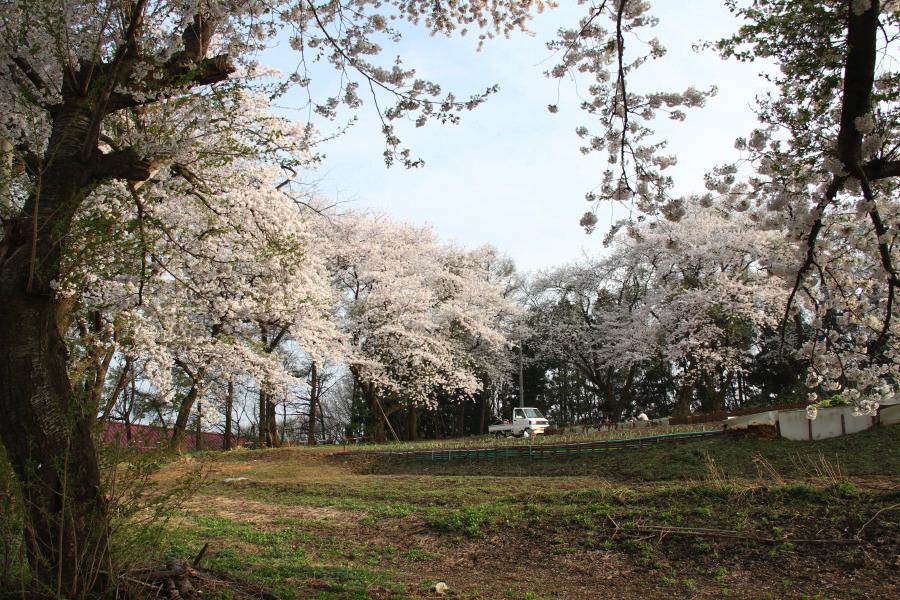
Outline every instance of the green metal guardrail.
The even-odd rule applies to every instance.
[[[678,433],[614,440],[601,440],[590,442],[563,444],[552,444],[501,446],[489,448],[465,449],[445,449],[410,451],[367,451],[363,453],[388,457],[411,458],[418,460],[445,461],[508,458],[523,458],[538,459],[562,456],[570,456],[612,451],[630,448],[640,448],[665,443],[671,443],[720,435],[720,430]]]

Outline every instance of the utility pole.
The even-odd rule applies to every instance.
[[[524,386],[523,363],[523,353],[522,344],[520,341],[519,348],[519,407],[525,407],[524,394]]]

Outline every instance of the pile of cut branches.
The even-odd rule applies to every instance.
[[[175,559],[167,560],[164,566],[148,567],[130,570],[122,573],[118,576],[117,600],[143,600],[147,599],[162,600],[190,600],[214,594],[222,595],[227,592],[228,597],[238,600],[278,600],[277,596],[258,586],[223,573],[198,568],[209,545],[205,545],[192,563]]]

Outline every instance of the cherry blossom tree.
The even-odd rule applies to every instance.
[[[611,260],[633,261],[652,274],[647,293],[633,316],[633,339],[649,344],[650,354],[657,354],[674,366],[679,392],[677,412],[686,413],[697,396],[706,411],[725,409],[725,392],[758,347],[760,335],[776,328],[787,294],[780,280],[771,276],[766,268],[769,260],[783,253],[777,232],[760,231],[745,214],[732,214],[713,204],[706,207],[697,202],[676,222],[663,220],[632,229],[621,242],[623,246]]]
[[[390,222],[383,218],[351,213],[343,216],[335,230],[337,237],[332,243],[335,253],[330,262],[335,286],[341,296],[339,315],[349,345],[347,360],[374,417],[376,439],[384,440],[390,415],[404,408],[414,408],[416,404],[433,405],[438,393],[473,395],[483,384],[477,376],[479,367],[483,368],[502,352],[507,340],[502,327],[503,315],[516,312],[514,306],[504,299],[502,289],[490,281],[484,268],[489,250],[481,250],[470,253],[439,245],[430,230]]]
[[[756,106],[761,126],[736,143],[745,154],[738,163],[715,166],[708,177],[707,186],[735,212],[752,211],[760,227],[786,232],[796,249],[777,270],[789,289],[781,320],[782,342],[795,314],[815,313],[815,338],[802,350],[813,366],[809,385],[830,391],[845,390],[871,411],[880,397],[890,394],[898,378],[895,296],[899,287],[896,266],[897,183],[900,172],[897,139],[898,117],[896,58],[900,5],[894,1],[863,0],[724,3],[744,23],[733,37],[705,45],[730,60],[772,60],[780,70],[769,77],[775,91],[760,97]],[[651,120],[664,113],[680,121],[684,107],[701,106],[711,92],[690,88],[678,93],[634,91],[632,74],[648,60],[662,59],[666,51],[649,31],[658,24],[649,1],[612,0],[588,3],[589,12],[576,28],[563,31],[553,46],[561,51],[561,60],[548,74],[558,78],[576,70],[593,78],[584,107],[596,128],[580,127],[577,133],[586,140],[584,152],[603,151],[611,165],[597,190],[587,195],[590,201],[609,200],[630,204],[638,214],[678,219],[688,199],[672,194],[672,179],[664,173],[677,159],[664,154],[665,142],[653,135]],[[589,230],[598,223],[593,210],[581,222]]]
[[[302,0],[234,2],[230,0],[76,0],[61,4],[12,1],[0,7],[0,83],[3,214],[3,236],[0,245],[0,302],[5,307],[0,322],[0,403],[5,415],[0,435],[25,489],[31,529],[29,556],[38,582],[60,595],[78,596],[106,585],[101,573],[108,573],[105,502],[91,436],[95,404],[78,399],[67,371],[66,332],[83,289],[64,296],[58,292],[69,242],[84,205],[105,190],[156,186],[155,178],[175,170],[185,175],[200,156],[192,135],[202,123],[216,123],[221,132],[252,132],[229,105],[229,93],[248,85],[241,78],[257,70],[257,52],[285,30],[302,65],[271,94],[295,85],[312,90],[306,62],[322,60],[344,73],[340,95],[309,102],[317,112],[330,117],[341,102],[353,109],[363,103],[357,91],[365,85],[383,118],[387,161],[417,162],[401,146],[390,122],[412,116],[419,125],[431,119],[449,121],[483,101],[483,93],[462,102],[398,62],[386,65],[379,60],[383,48],[375,40],[399,37],[390,20],[396,16],[444,35],[471,24],[489,35],[521,29],[531,12],[546,5],[542,0],[450,3],[363,0],[318,3]],[[262,154],[279,161],[281,139],[238,140],[215,151],[223,165],[238,156]],[[102,231],[93,229],[90,240],[102,239]]]
[[[530,302],[533,343],[542,361],[574,368],[602,400],[605,414],[616,420],[641,401],[641,410],[667,411],[672,404],[677,412],[685,413],[697,403],[708,411],[725,409],[726,395],[761,353],[768,340],[776,334],[788,292],[782,280],[771,273],[771,264],[783,264],[791,249],[776,231],[761,230],[747,213],[735,213],[708,197],[691,201],[677,221],[659,219],[625,227],[616,236],[611,256],[565,267],[538,276],[531,284]],[[654,408],[649,397],[635,398],[646,377],[661,368],[665,373],[669,397],[658,398]]]
[[[586,381],[594,395],[603,399],[602,410],[610,419],[619,420],[632,400],[632,391],[641,364],[650,359],[652,350],[632,313],[640,305],[647,291],[652,270],[623,252],[610,259],[584,261],[539,274],[530,285],[528,303],[531,313],[531,327],[533,334],[528,342],[536,351],[541,360],[570,366]]]
[[[162,391],[167,389],[165,377],[174,362],[194,383],[193,393],[200,396],[205,379],[213,374],[230,373],[252,377],[263,391],[273,392],[295,383],[271,339],[261,347],[257,324],[264,323],[281,332],[277,337],[311,351],[321,351],[338,336],[329,319],[333,304],[323,259],[317,252],[319,232],[317,214],[303,215],[290,197],[278,188],[277,172],[254,165],[243,165],[216,192],[216,205],[210,206],[195,198],[167,195],[165,201],[181,208],[181,213],[163,221],[171,235],[161,236],[152,255],[157,275],[143,284],[148,301],[131,309],[129,321],[133,332],[131,354],[146,357],[166,356],[155,368],[161,379],[153,384]],[[191,395],[181,400],[172,438],[172,446],[179,447],[193,399]],[[182,211],[194,199],[195,210]]]

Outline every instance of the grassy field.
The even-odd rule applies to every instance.
[[[466,449],[488,447],[498,447],[589,442],[593,441],[627,439],[665,434],[717,430],[721,428],[718,424],[707,423],[701,424],[668,426],[624,427],[607,431],[593,431],[582,433],[576,433],[534,436],[529,438],[499,437],[488,435],[436,440],[426,440],[414,442],[399,441],[383,444],[351,444],[341,448],[346,451],[369,451],[374,450],[382,452],[416,450],[433,450]]]
[[[719,438],[559,461],[498,460],[451,463],[393,460],[320,448],[247,451],[192,456],[167,466],[156,476],[162,488],[198,466],[206,471],[206,483],[171,520],[157,554],[188,559],[209,543],[202,567],[248,580],[283,598],[434,598],[430,589],[438,580],[448,583],[448,598],[542,599],[547,598],[900,598],[900,525],[900,427],[891,427],[815,443]],[[204,596],[228,598],[228,591]]]

